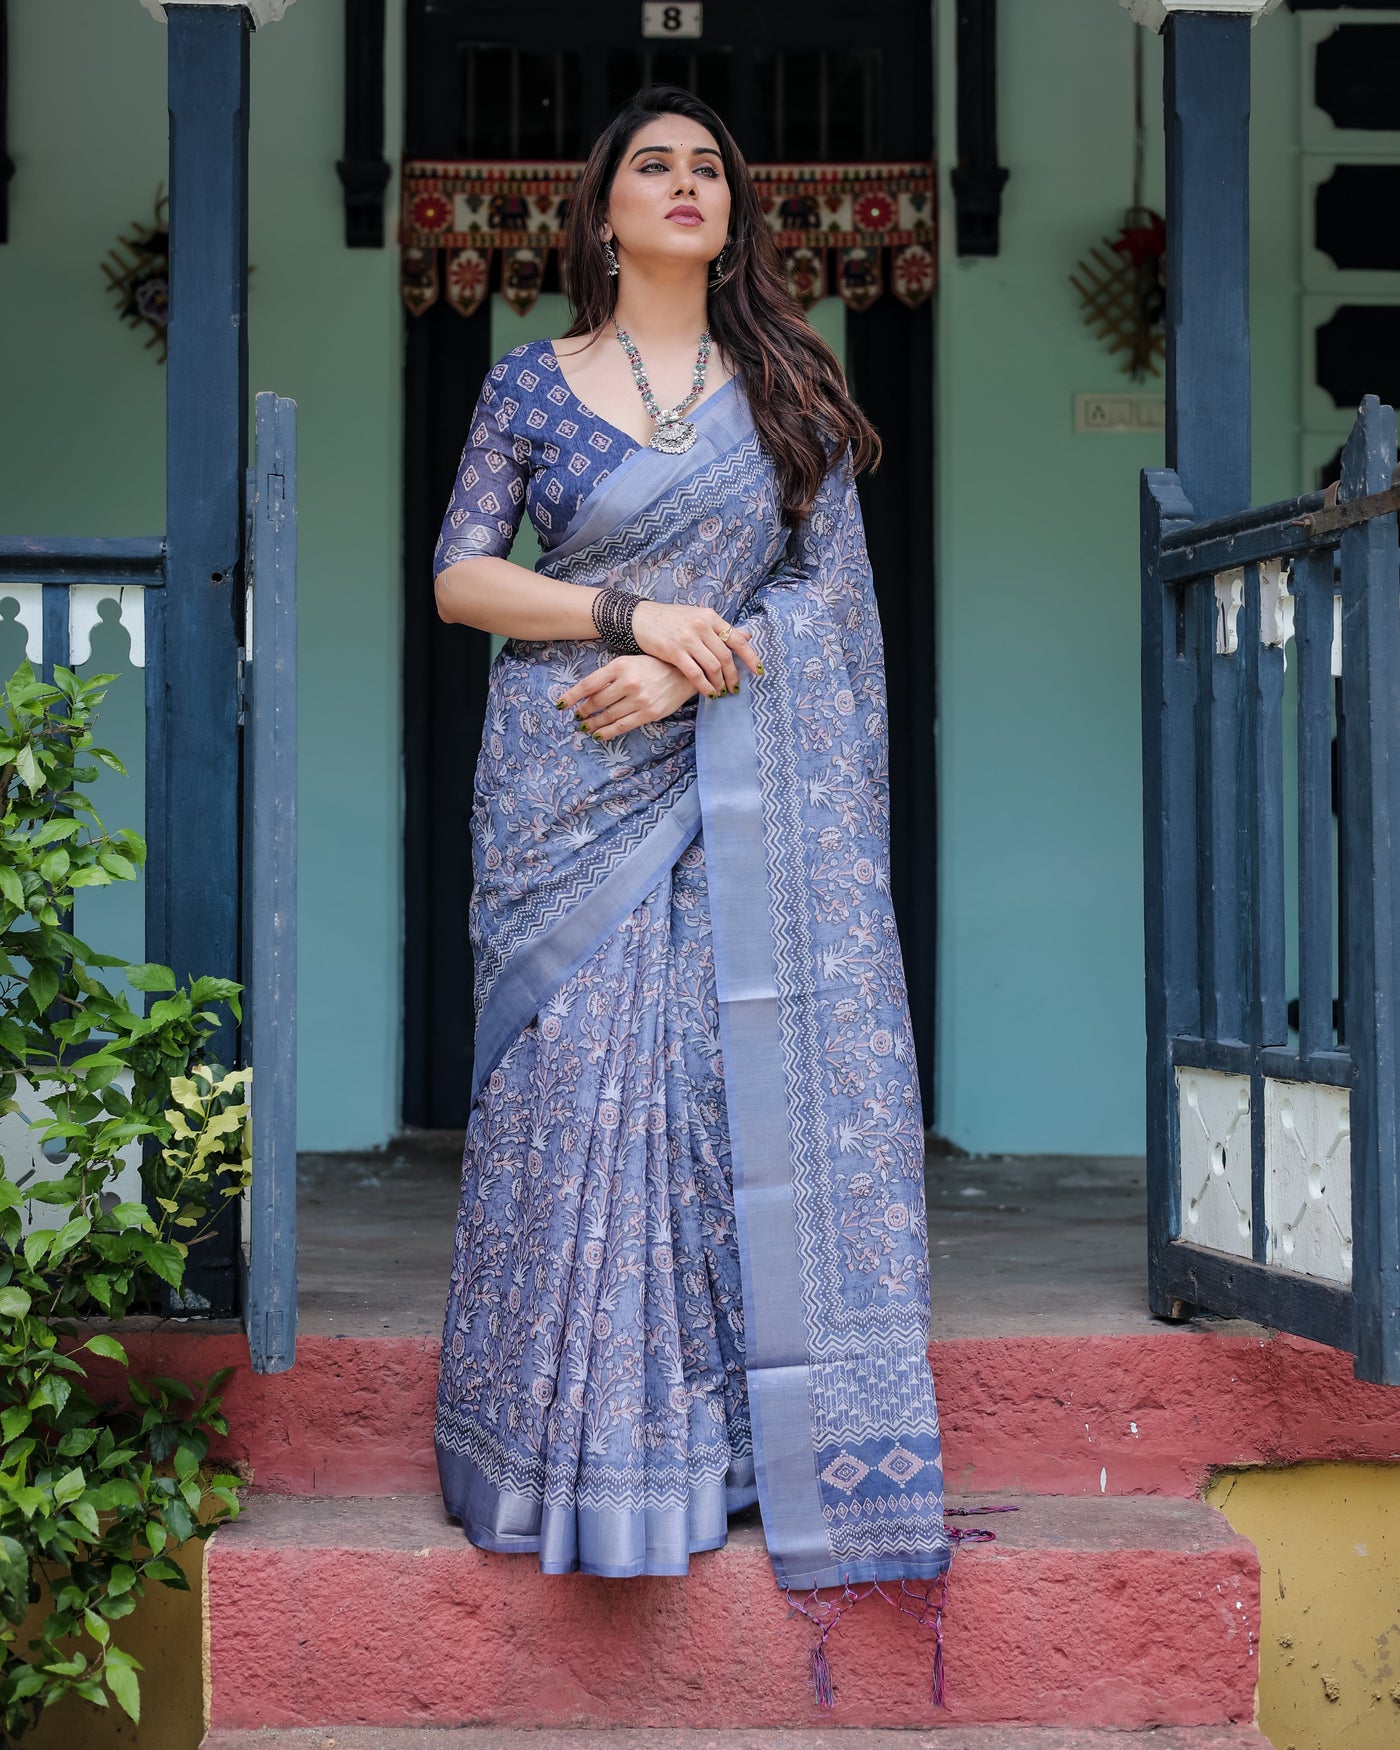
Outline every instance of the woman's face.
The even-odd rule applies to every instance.
[[[607,207],[605,236],[611,233],[618,256],[707,263],[718,255],[728,236],[731,197],[716,139],[703,125],[678,115],[665,115],[643,125],[625,146],[614,178]]]

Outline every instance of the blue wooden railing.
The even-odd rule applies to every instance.
[[[237,702],[221,761],[242,777],[242,803],[230,857],[221,865],[212,862],[208,848],[172,831],[172,769],[179,776],[174,727],[187,692],[168,683],[173,651],[168,606],[182,587],[167,576],[167,540],[0,538],[0,601],[15,600],[34,668],[51,680],[55,667],[82,661],[100,601],[116,599],[145,681],[145,958],[174,965],[181,977],[209,970],[181,964],[170,922],[173,901],[192,911],[215,884],[240,924],[232,972],[244,983],[242,1029],[227,1019],[209,1046],[217,1059],[252,1064],[253,1185],[247,1209],[247,1241],[234,1261],[253,1366],[258,1371],[282,1371],[294,1360],[296,1319],[295,1063],[296,1059],[296,408],[292,401],[267,393],[256,396],[256,460],[245,481],[246,552],[238,555],[240,643],[237,634],[221,682]],[[170,1304],[171,1311],[208,1311],[207,1297]],[[189,648],[188,635],[177,648],[207,663],[207,648]]]
[[[1368,396],[1344,451],[1340,494],[1329,492],[1198,521],[1175,470],[1148,471],[1143,482],[1143,647],[1149,1141],[1149,1258],[1154,1311],[1204,1308],[1252,1319],[1349,1349],[1359,1377],[1400,1384],[1400,609],[1395,412]],[[1285,672],[1289,643],[1296,648],[1296,906],[1286,895]],[[1296,910],[1297,1028],[1290,1028],[1286,966],[1289,910]],[[1333,723],[1337,742],[1334,828]]]

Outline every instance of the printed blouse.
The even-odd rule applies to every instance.
[[[515,347],[489,370],[480,392],[435,550],[433,575],[464,559],[480,556],[507,557],[526,509],[545,552],[561,541],[580,504],[639,443],[589,409],[570,389],[548,340],[535,340]]]

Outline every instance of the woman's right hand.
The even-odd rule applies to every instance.
[[[747,631],[730,625],[714,610],[701,606],[655,602],[644,598],[634,607],[631,625],[633,636],[644,652],[670,664],[687,680],[710,696],[733,691],[738,687],[737,658],[756,674],[760,665]],[[729,628],[728,640],[721,636]]]

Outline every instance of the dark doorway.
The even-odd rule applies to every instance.
[[[722,113],[750,162],[928,162],[933,151],[931,13],[925,0],[856,8],[829,0],[777,4],[704,0],[702,37],[685,41],[642,37],[642,8],[631,0],[589,6],[542,0],[526,8],[502,0],[408,0],[405,153],[412,158],[580,160],[616,106],[642,84],[665,81],[693,90]],[[442,300],[407,322],[405,420],[405,1124],[434,1128],[464,1128],[468,1112],[474,1007],[466,913],[471,879],[470,806],[491,649],[488,635],[438,621],[432,599],[430,562],[471,410],[492,356],[489,304],[465,320]],[[933,435],[933,316],[930,302],[910,311],[888,290],[869,310],[846,316],[846,358],[853,389],[885,441],[883,466],[861,482],[861,496],[885,637],[891,734],[892,886],[909,983],[926,1116],[932,1116],[935,989],[935,694],[932,531]],[[552,260],[543,289],[558,289]]]

